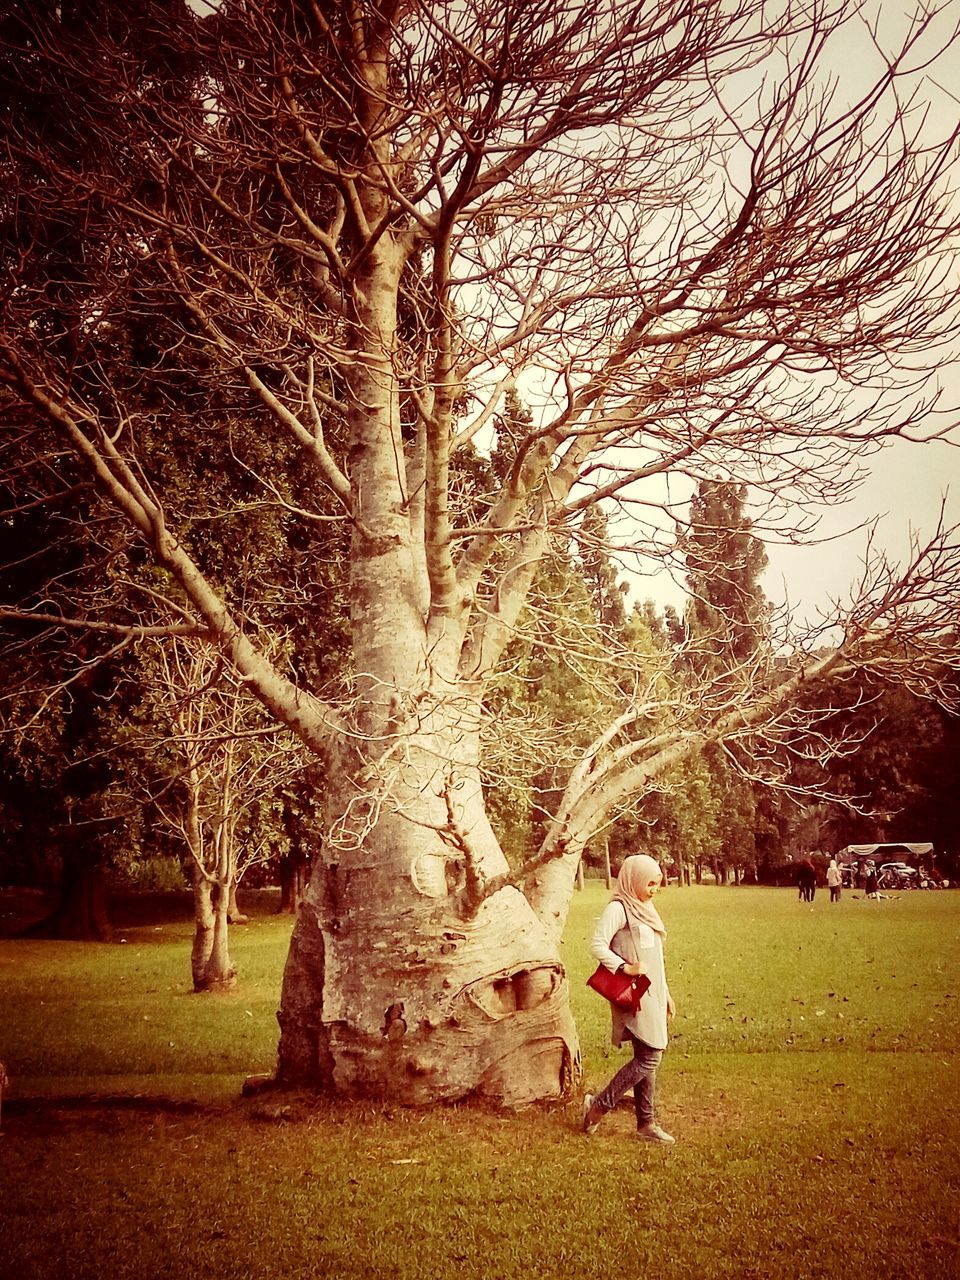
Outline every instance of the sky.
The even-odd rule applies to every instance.
[[[853,528],[859,523],[877,520],[876,545],[883,548],[892,560],[899,561],[909,554],[912,534],[924,541],[935,533],[942,500],[946,499],[946,523],[960,525],[960,430],[954,447],[944,441],[928,444],[894,443],[871,461],[870,475],[852,502],[825,515],[822,530],[829,535],[853,529],[842,538],[804,547],[768,546],[769,564],[761,583],[768,598],[778,604],[787,598],[809,622],[815,619],[818,609],[837,599],[844,599],[861,571],[867,540],[866,531]]]
[[[863,463],[868,474],[849,502],[822,512],[818,532],[801,546],[765,541],[769,564],[760,581],[766,597],[777,606],[788,602],[798,623],[815,624],[833,602],[844,602],[862,572],[868,541],[867,526],[876,524],[872,547],[883,551],[892,562],[903,562],[910,553],[912,540],[927,541],[935,534],[943,506],[944,524],[958,527],[956,541],[960,541],[960,338],[958,334],[956,366],[941,381],[957,383],[952,443],[945,439],[922,443],[896,439]],[[683,588],[665,574],[637,580],[627,573],[624,579],[629,585],[629,603],[651,598],[662,608],[669,603],[682,614],[686,597]]]
[[[831,602],[845,599],[862,570],[868,535],[856,526],[876,521],[874,544],[896,562],[909,555],[912,535],[924,541],[934,534],[944,501],[946,525],[960,525],[960,332],[944,350],[939,365],[930,376],[943,390],[943,406],[949,410],[935,425],[938,430],[952,421],[951,444],[945,440],[924,444],[896,440],[864,462],[870,473],[850,503],[824,513],[820,530],[826,541],[803,547],[767,544],[769,563],[761,584],[767,597],[777,605],[789,600],[798,620],[813,623]],[[914,81],[928,106],[927,127],[931,136],[946,137],[960,122],[960,47],[955,44],[919,70]],[[838,38],[832,61],[849,96],[880,66],[865,22],[853,17]],[[917,63],[947,45],[954,25],[960,24],[960,0],[947,0],[932,23],[924,50],[916,55]],[[680,586],[663,576],[631,587],[630,600],[652,598],[660,605],[670,604],[682,611],[685,596]],[[888,1],[872,8],[881,15],[881,31],[891,41],[914,6]],[[960,288],[960,242],[957,246],[957,280]],[[932,424],[918,422],[918,435]],[[869,5],[863,12],[871,22]]]
[[[908,555],[912,533],[922,541],[934,534],[944,500],[946,523],[960,525],[960,336],[944,350],[942,363],[932,376],[943,389],[945,405],[955,406],[946,418],[954,422],[953,446],[945,441],[921,445],[903,441],[894,442],[867,462],[871,473],[851,503],[824,517],[824,532],[835,533],[865,521],[877,520],[876,542],[895,561]],[[808,548],[769,548],[770,564],[762,584],[769,599],[779,602],[786,595],[809,617],[819,604],[845,595],[861,569],[867,536],[861,531],[836,541]],[[927,128],[931,136],[944,137],[957,127],[960,114],[960,80],[957,75],[960,52],[955,45],[922,69],[915,82],[928,107]],[[878,64],[863,22],[851,22],[841,37],[839,50],[842,66],[867,73]],[[924,54],[943,49],[954,24],[960,21],[960,4],[949,0],[932,24]],[[877,8],[890,36],[903,24],[904,14],[915,7],[888,2]],[[958,278],[960,282],[960,247],[957,243]]]

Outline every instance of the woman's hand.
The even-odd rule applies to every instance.
[[[636,964],[624,963],[622,972],[627,975],[633,977],[639,976],[643,972],[642,965]]]
[[[668,993],[667,1000],[666,1011],[668,1019],[672,1019],[675,1015],[675,1005],[672,998]]]

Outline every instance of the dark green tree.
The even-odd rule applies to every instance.
[[[754,664],[764,661],[768,645],[767,632],[768,605],[759,581],[768,560],[762,544],[751,531],[751,522],[745,511],[747,486],[728,481],[702,480],[691,501],[689,524],[683,540],[689,597],[685,615],[687,638],[681,662],[710,690],[709,697],[723,700],[750,686]],[[713,743],[704,754],[711,781],[717,845],[710,860],[716,879],[723,884],[730,873],[740,876],[756,867],[757,787],[737,771],[735,751],[744,751],[744,743],[732,748]]]
[[[860,695],[856,709],[840,711],[823,727],[834,740],[846,739],[850,746],[826,762],[832,792],[846,799],[847,804],[830,803],[819,819],[823,847],[835,851],[849,843],[930,841],[949,857],[958,849],[954,814],[958,769],[955,748],[958,738],[957,717],[902,687],[886,686],[862,673],[852,675]]]
[[[691,659],[698,671],[711,677],[751,662],[765,641],[768,605],[759,581],[768,561],[763,545],[752,532],[752,523],[746,513],[747,487],[730,481],[702,480],[691,500],[689,522],[683,541],[689,599],[685,616],[691,643]]]
[[[627,621],[625,602],[626,584],[620,581],[617,570],[612,559],[607,517],[599,505],[587,509],[582,518],[577,536],[577,540],[582,571],[601,627],[605,635],[615,644],[622,645]]]

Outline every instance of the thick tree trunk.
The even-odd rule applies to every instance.
[[[416,1104],[478,1096],[511,1106],[561,1095],[579,1074],[579,1053],[558,946],[559,929],[548,929],[519,889],[505,886],[484,898],[483,887],[510,870],[484,813],[478,766],[479,698],[459,677],[470,600],[459,592],[447,538],[443,501],[424,506],[422,542],[413,536],[412,505],[422,500],[396,463],[405,453],[395,354],[399,280],[410,242],[404,248],[385,230],[358,270],[354,291],[356,359],[349,364],[350,480],[358,501],[351,553],[350,601],[355,684],[354,737],[340,736],[324,761],[324,839],[293,932],[281,996],[279,1080],[352,1096],[364,1095]],[[434,495],[446,491],[444,445],[430,434],[446,430],[442,414],[426,428]],[[381,198],[373,194],[363,212],[370,227],[379,223]]]
[[[104,867],[92,856],[90,848],[82,844],[75,847],[65,841],[62,851],[62,867],[57,905],[49,916],[29,928],[29,936],[63,940],[90,941],[111,941],[114,933],[107,914]]]
[[[364,1095],[416,1104],[478,1096],[509,1107],[564,1094],[579,1076],[579,1050],[568,998],[568,986],[555,941],[519,890],[508,886],[488,898],[472,913],[463,905],[471,859],[438,835],[439,813],[425,811],[422,790],[410,787],[401,804],[382,805],[357,849],[328,838],[318,858],[294,930],[284,978],[281,1006],[280,1080],[348,1095]],[[465,800],[461,822],[485,877],[507,871],[506,863],[483,813],[478,788]],[[352,784],[341,796],[324,798],[325,813],[346,812],[343,795],[356,799]],[[419,801],[421,825],[413,816]]]

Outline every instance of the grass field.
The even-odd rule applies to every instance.
[[[848,894],[835,906],[820,893],[811,910],[789,890],[708,887],[666,891],[659,902],[668,927],[668,967],[679,1012],[660,1078],[661,1120],[679,1139],[674,1150],[650,1149],[631,1138],[632,1113],[620,1109],[592,1139],[579,1134],[577,1102],[504,1117],[465,1107],[424,1111],[315,1104],[305,1099],[237,1099],[242,1076],[272,1067],[276,1038],[275,1010],[289,922],[263,915],[233,937],[241,985],[226,997],[194,996],[189,989],[188,924],[137,925],[110,946],[0,940],[0,1054],[15,1080],[0,1139],[0,1276],[19,1277],[151,1278],[324,1276],[479,1280],[647,1275],[669,1280],[721,1277],[960,1277],[960,1033],[960,893],[915,893],[871,903]],[[576,897],[565,941],[588,1087],[602,1082],[622,1059],[609,1045],[607,1009],[582,985],[591,964],[585,943],[605,895],[597,884]],[[88,1093],[172,1098],[179,1106],[79,1105],[64,1099]]]

